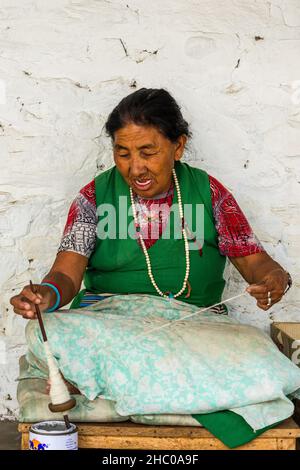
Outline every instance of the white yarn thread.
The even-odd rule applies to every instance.
[[[247,292],[244,292],[237,295],[224,300],[220,302],[205,308],[196,311],[181,318],[176,320],[172,320],[158,327],[152,329],[135,337],[134,340],[148,335],[155,331],[157,331],[166,327],[171,327],[175,322],[184,320],[185,319],[203,312],[210,310],[210,309],[223,304],[231,301],[248,294]],[[299,272],[291,276],[293,280],[300,275],[300,273]],[[272,320],[273,320],[272,315],[271,313],[270,318]],[[289,304],[288,302],[287,305]]]
[[[147,336],[147,335],[153,333],[151,332],[157,331],[169,326],[169,327],[173,326],[174,323],[185,320],[185,319],[206,311],[210,310],[210,309],[228,302],[248,294],[246,293],[248,292],[244,292],[237,295],[224,300],[208,307],[201,309],[198,310],[181,318],[176,320],[172,320],[158,327],[152,329],[141,334],[136,336],[134,339],[136,339]]]
[[[62,377],[58,367],[55,359],[51,351],[47,340],[43,343],[47,360],[49,372],[49,378],[51,383],[50,394],[51,402],[55,405],[65,403],[71,399],[68,389]]]

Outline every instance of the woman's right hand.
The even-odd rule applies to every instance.
[[[33,286],[36,293],[33,293],[30,285],[25,286],[20,293],[20,294],[13,296],[10,300],[11,305],[14,307],[14,312],[19,315],[26,319],[36,319],[37,317],[35,309],[35,305],[39,305],[41,312],[46,310],[54,304],[56,299],[56,295],[54,291],[50,287],[46,286],[42,286],[38,284],[34,284]]]

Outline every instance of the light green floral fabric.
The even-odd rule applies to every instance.
[[[19,367],[20,371],[18,380],[17,395],[19,406],[18,421],[30,423],[47,420],[63,420],[63,413],[59,412],[54,413],[50,411],[48,405],[51,401],[49,395],[46,391],[48,372],[47,367],[42,363],[38,361],[31,354],[31,360],[34,367],[28,363],[25,356],[21,356],[19,363]],[[200,423],[190,415],[174,415],[170,414],[146,415],[120,416],[115,410],[115,402],[101,398],[97,398],[93,400],[88,400],[84,395],[73,395],[76,400],[76,406],[68,411],[69,419],[73,422],[121,422],[129,420],[139,424],[158,425],[187,426],[196,426],[201,427]]]
[[[79,388],[82,394],[90,400],[100,397],[116,402],[116,412],[122,416],[150,414],[183,414],[204,413],[228,409],[242,415],[253,429],[259,429],[289,417],[293,412],[293,404],[287,396],[294,393],[300,396],[300,369],[276,349],[269,337],[259,329],[238,323],[227,317],[206,312],[181,320],[183,316],[197,312],[197,307],[181,302],[148,295],[117,295],[104,300],[88,308],[64,311],[43,315],[50,345],[64,376]],[[30,364],[32,353],[41,363],[45,361],[43,346],[37,322],[29,321],[27,328],[27,338],[29,349],[27,358]],[[168,320],[169,326],[150,333],[152,329],[166,324]]]
[[[35,362],[35,357],[31,356],[31,360],[35,367],[30,366],[24,355],[20,359],[20,371],[17,392],[17,396],[19,404],[19,409],[18,420],[21,422],[35,422],[47,420],[63,420],[63,413],[59,412],[54,413],[50,411],[48,405],[51,401],[49,396],[46,392],[46,388],[48,375],[48,371],[44,364]],[[76,406],[67,412],[72,422],[118,422],[127,421],[128,417],[121,416],[115,410],[115,405],[114,401],[97,398],[92,401],[88,400],[84,395],[75,395],[76,402]]]

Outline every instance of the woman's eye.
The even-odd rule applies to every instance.
[[[150,153],[142,152],[142,155],[148,157],[156,154],[156,152]]]
[[[119,154],[120,157],[128,157],[128,154]]]

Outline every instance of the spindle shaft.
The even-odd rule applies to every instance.
[[[37,316],[43,339],[43,341],[49,372],[49,377],[51,382],[51,386],[50,395],[52,403],[49,403],[48,408],[53,412],[63,412],[68,410],[72,408],[76,405],[76,400],[72,397],[71,397],[67,387],[62,377],[54,357],[50,349],[44,325],[42,317],[39,306],[35,303],[35,308]],[[64,420],[67,428],[70,428],[70,423],[67,414],[64,414]],[[31,291],[36,294],[32,281],[30,281]]]

